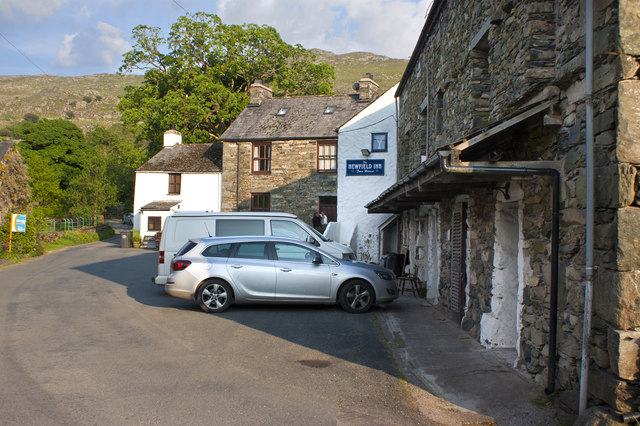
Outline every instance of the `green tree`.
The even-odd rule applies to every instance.
[[[120,73],[145,70],[145,80],[141,86],[127,87],[125,95],[118,106],[125,124],[150,142],[150,154],[160,151],[163,132],[172,127],[180,130],[186,143],[209,142],[218,138],[248,103],[248,88],[254,80],[263,80],[272,87],[275,95],[331,94],[333,67],[326,64],[316,64],[314,54],[299,45],[292,46],[284,42],[274,28],[252,24],[226,25],[214,14],[198,13],[180,17],[172,26],[168,37],[163,37],[159,28],[141,25],[134,28],[132,36],[134,43],[133,49],[125,54]]]
[[[132,211],[135,181],[135,170],[146,161],[146,149],[136,143],[135,136],[121,126],[116,125],[109,128],[99,126],[88,133],[86,137],[89,144],[95,147],[105,168],[102,174],[104,181],[115,189],[115,201],[123,204],[126,211]]]
[[[11,129],[16,137],[22,139],[19,145],[21,153],[25,159],[28,167],[28,173],[31,179],[32,202],[40,215],[55,216],[65,215],[69,207],[69,199],[67,191],[73,179],[83,170],[85,160],[94,154],[88,148],[82,131],[74,124],[63,119],[53,120],[42,119],[36,123],[23,122]]]

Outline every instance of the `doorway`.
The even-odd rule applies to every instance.
[[[337,196],[320,196],[318,199],[319,211],[324,213],[326,215],[329,222],[337,222]]]

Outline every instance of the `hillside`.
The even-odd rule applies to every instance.
[[[316,55],[318,62],[323,62],[334,66],[336,79],[334,83],[334,92],[337,94],[352,93],[352,85],[361,78],[364,73],[372,73],[374,80],[379,84],[380,88],[379,93],[382,93],[398,83],[408,63],[408,60],[398,59],[392,59],[387,57],[364,52],[357,52],[339,55],[326,51],[318,49],[311,49]]]
[[[64,118],[69,119],[85,131],[97,125],[107,126],[119,122],[119,114],[117,106],[126,86],[140,84],[144,76],[134,75],[97,74],[80,77],[61,77],[49,75],[27,76],[0,76],[0,129],[8,125],[17,123],[28,113],[35,114],[41,118]],[[326,51],[314,49],[318,62],[325,62],[335,67],[334,93],[338,94],[351,93],[353,84],[365,73],[372,73],[382,93],[399,81],[408,61],[389,58],[369,53],[359,52],[339,55]]]
[[[136,85],[142,82],[142,76],[121,76],[113,74],[98,74],[79,77],[61,77],[49,75],[27,76],[0,76],[0,128],[21,121],[25,114],[30,113],[36,114],[41,118],[67,118],[85,130],[99,124],[108,126],[119,121],[119,115],[117,108],[120,96],[124,94],[124,88],[128,85]]]

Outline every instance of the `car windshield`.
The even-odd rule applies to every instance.
[[[306,224],[304,224],[306,230],[316,237],[322,241],[326,242],[331,241],[325,237],[320,233],[318,231],[311,227]]]

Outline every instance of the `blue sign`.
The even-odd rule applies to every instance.
[[[15,232],[25,232],[26,230],[26,214],[13,214],[12,219],[12,231]]]
[[[356,176],[360,175],[373,176],[371,175],[379,176],[383,176],[385,167],[384,164],[385,159],[374,159],[370,160],[347,160],[347,164],[346,173],[347,176]]]

